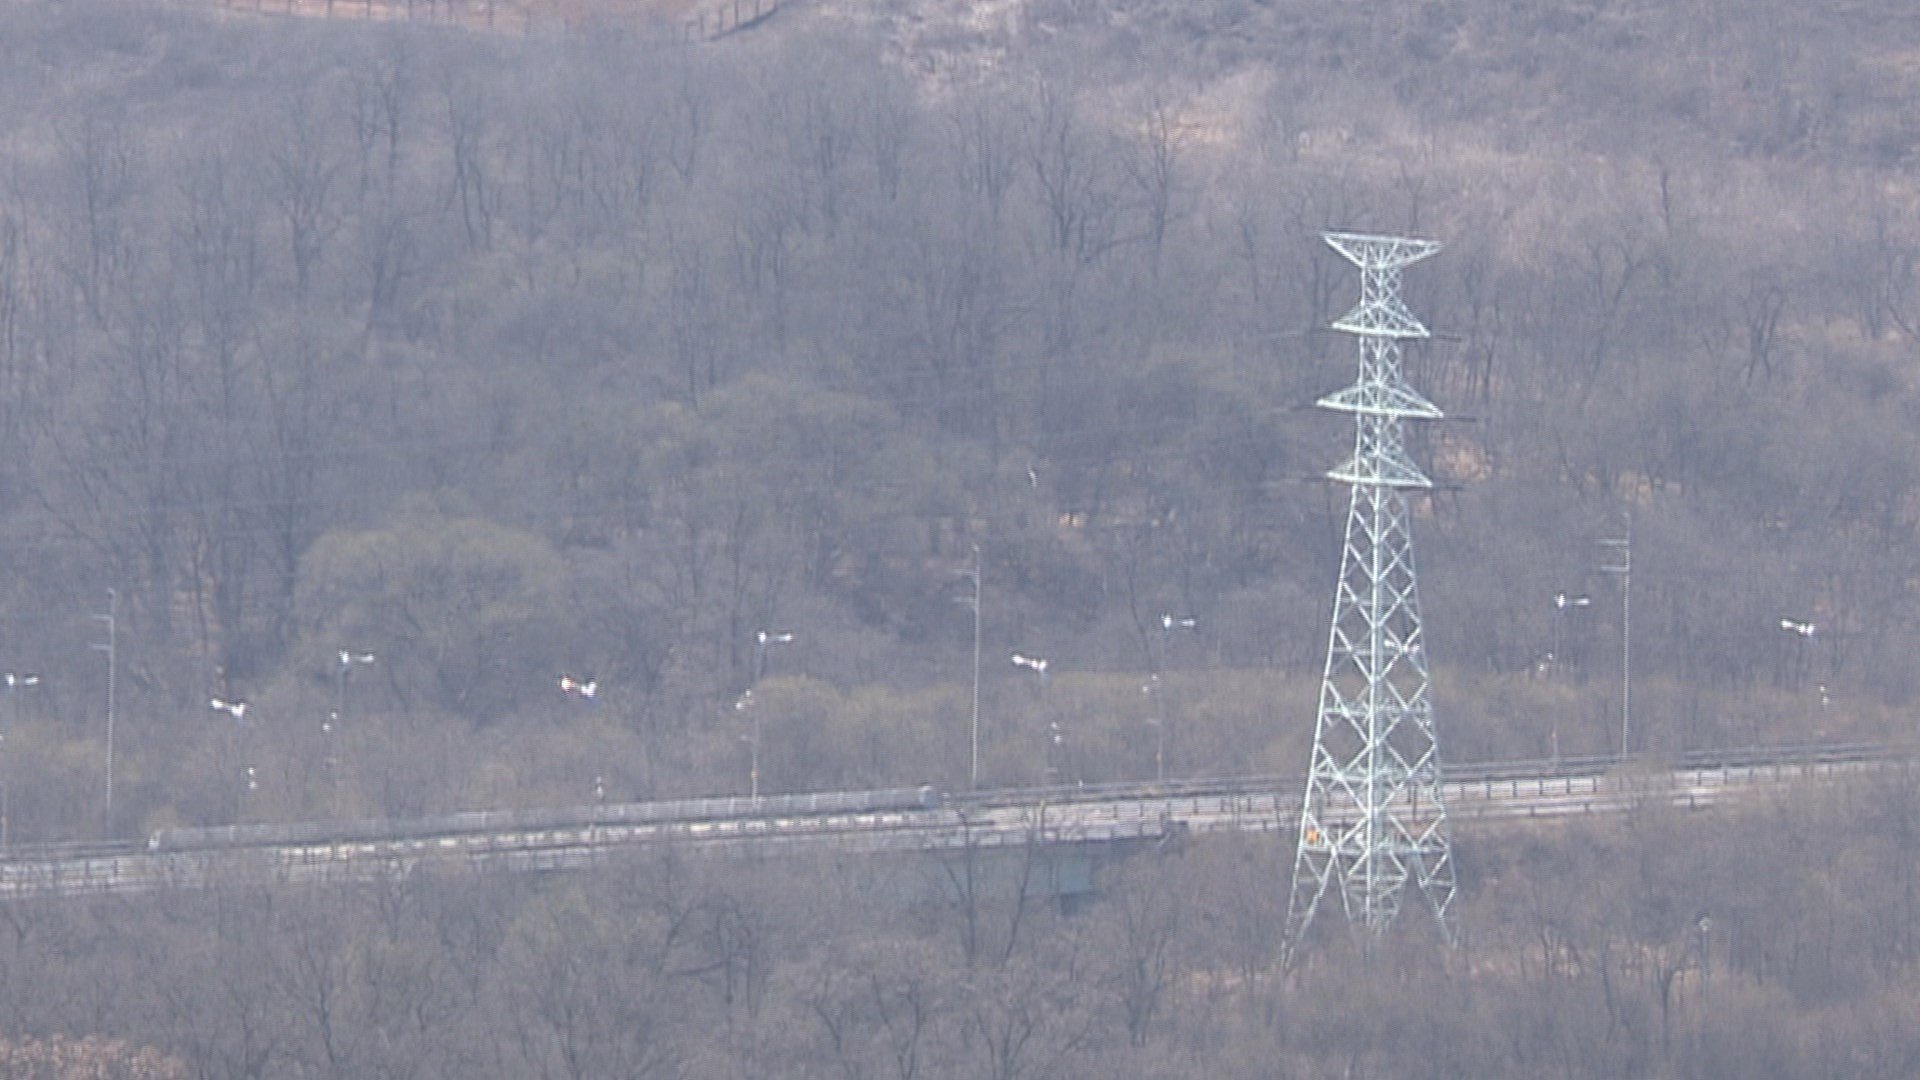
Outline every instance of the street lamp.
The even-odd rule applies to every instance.
[[[1569,609],[1577,610],[1590,607],[1593,602],[1591,597],[1583,594],[1571,595],[1565,592],[1557,592],[1553,599],[1554,613],[1553,624],[1553,647],[1548,656],[1550,666],[1557,668],[1562,664],[1563,632],[1562,622]],[[1550,748],[1551,760],[1558,762],[1560,757],[1557,728],[1558,709],[1550,710]]]
[[[371,665],[377,660],[373,652],[358,652],[345,648],[336,650],[335,683],[335,700],[327,721],[321,726],[326,745],[326,761],[334,813],[338,815],[340,794],[339,773],[339,754],[335,743],[344,714],[344,698],[350,669],[357,665]]]
[[[1791,669],[1786,681],[1790,688],[1797,691],[1803,678],[1810,668],[1808,650],[1813,644],[1819,626],[1813,621],[1783,616],[1778,619],[1778,627],[1783,633],[1791,635],[1799,642],[1799,646],[1794,652]],[[1820,687],[1823,714],[1827,703],[1826,689],[1823,683]]]
[[[372,652],[356,652],[343,648],[336,652],[336,696],[331,718],[336,724],[341,721],[344,710],[344,696],[347,679],[351,668],[356,665],[372,665],[377,658]]]
[[[256,765],[243,763],[239,766],[242,789],[240,804],[235,812],[235,820],[245,820],[251,809],[251,796],[259,789]],[[245,717],[250,704],[245,701],[210,697],[209,702],[210,710],[226,714],[236,725],[245,726],[248,722]],[[247,752],[253,740],[241,738],[241,752]]]
[[[761,722],[758,708],[754,708],[753,690],[751,685],[735,703],[736,711],[750,712],[753,726],[750,748],[751,759],[750,772],[750,797],[757,802],[760,776],[759,760],[761,737]],[[770,645],[792,643],[797,635],[791,632],[771,632],[763,629],[756,632],[752,685],[757,685],[764,675],[767,652]]]
[[[1163,784],[1165,779],[1164,758],[1166,730],[1166,717],[1150,715],[1145,723],[1155,731],[1155,781]],[[1149,676],[1149,681],[1141,687],[1141,692],[1148,702],[1150,713],[1159,712],[1157,694],[1160,684],[1159,676],[1154,674]]]
[[[107,630],[107,642],[90,645],[91,650],[105,653],[107,662],[106,701],[106,725],[105,828],[112,829],[114,776],[115,689],[117,666],[117,591],[108,587],[109,604],[107,613],[89,615],[90,620],[104,623]]]
[[[241,768],[240,778],[242,785],[242,804],[237,815],[243,821],[252,815],[252,805],[259,788],[259,782],[257,766],[253,764],[243,764]]]
[[[1624,537],[1598,540],[1598,544],[1611,550],[1618,556],[1618,561],[1603,564],[1597,568],[1600,572],[1620,575],[1622,582],[1622,688],[1621,757],[1629,753],[1631,724],[1631,581],[1632,559],[1632,518],[1629,512]]]
[[[1010,660],[1014,665],[1026,668],[1033,671],[1040,676],[1043,686],[1049,663],[1046,658],[1031,657],[1018,653],[1013,653]]]
[[[6,671],[4,678],[8,703],[6,732],[0,732],[0,743],[17,728],[17,704],[14,694],[20,689],[36,686],[41,682],[38,674],[19,674]],[[0,850],[9,845],[9,826],[8,803],[10,792],[11,758],[10,752],[0,763]]]
[[[1569,609],[1584,609],[1591,606],[1593,602],[1591,596],[1583,594],[1574,595],[1559,591],[1553,598],[1555,616],[1553,624],[1553,650],[1548,654],[1551,665],[1558,666],[1562,660],[1562,628],[1561,621]]]
[[[1058,771],[1055,759],[1056,753],[1064,739],[1058,721],[1049,721],[1049,741],[1046,748],[1045,763],[1046,779],[1049,784],[1055,780]],[[1049,661],[1044,658],[1027,656],[1017,652],[1011,655],[1011,663],[1035,673],[1038,678],[1039,693],[1044,696]]]
[[[979,546],[975,544],[972,548],[973,562],[971,568],[956,571],[970,579],[973,587],[971,599],[959,598],[959,602],[968,606],[973,616],[972,690],[971,697],[969,790],[978,789],[980,753],[980,681],[981,660],[982,578]]]
[[[5,672],[3,678],[8,700],[7,731],[11,732],[17,726],[17,706],[14,695],[18,690],[39,685],[42,678],[36,673],[19,674],[12,672]]]
[[[1171,659],[1173,643],[1171,639],[1176,632],[1197,630],[1198,620],[1190,616],[1179,616],[1163,612],[1159,618],[1163,639],[1161,660],[1155,663],[1150,655],[1149,660],[1156,671]]]
[[[596,807],[589,830],[589,847],[597,849],[600,837],[600,829],[605,816],[604,810],[606,793],[604,776],[596,775],[593,780],[593,789]]]
[[[761,727],[759,711],[755,706],[752,689],[748,689],[734,704],[735,711],[750,715],[752,726],[751,734],[748,740],[750,751],[750,798],[757,805],[760,775],[759,758]]]
[[[752,680],[756,685],[764,675],[767,651],[769,644],[788,644],[795,640],[795,635],[791,632],[770,633],[764,629],[756,632],[756,643],[755,660]]]

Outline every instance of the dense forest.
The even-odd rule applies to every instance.
[[[1609,753],[1621,745],[1627,598],[1599,540],[1632,534],[1632,750],[1911,737],[1917,581],[1920,27],[1898,4],[1257,0],[804,0],[716,41],[634,20],[517,25],[281,18],[222,7],[71,0],[0,5],[0,843],[136,837],[167,824],[377,815],[729,792],[967,783],[977,624],[984,785],[1304,770],[1345,508],[1323,472],[1346,454],[1351,428],[1311,402],[1352,379],[1353,341],[1326,329],[1358,295],[1353,270],[1318,239],[1325,228],[1410,232],[1447,245],[1406,276],[1408,304],[1436,333],[1410,353],[1411,380],[1450,414],[1415,434],[1436,488],[1415,513],[1442,756],[1461,761]],[[1288,975],[1275,966],[1290,850],[1270,837],[1188,844],[1111,869],[1101,895],[1073,912],[1015,896],[897,897],[878,864],[705,863],[645,852],[569,879],[440,878],[308,891],[233,889],[0,909],[0,1062],[19,1071],[96,1058],[130,1076],[801,1077],[1913,1076],[1915,793],[1892,778],[1695,818],[1647,806],[1608,824],[1460,837],[1464,948],[1391,962],[1334,938]]]
[[[1464,946],[1436,950],[1431,926],[1408,916],[1395,929],[1409,947],[1392,963],[1332,934],[1290,975],[1277,968],[1288,847],[1256,835],[1190,844],[1109,868],[1101,897],[1069,914],[997,886],[960,903],[918,901],[890,886],[905,869],[864,856],[842,862],[677,860],[664,852],[614,859],[602,870],[553,878],[453,875],[292,890],[245,886],[96,901],[13,902],[0,908],[0,1065],[55,1057],[60,1034],[88,1033],[79,1049],[96,1071],[12,1071],[7,1075],[155,1080],[278,1077],[648,1078],[769,1076],[790,1080],[1019,1080],[1457,1077],[1911,1077],[1920,1064],[1913,973],[1920,957],[1913,853],[1920,793],[1911,776],[1724,816],[1683,815],[1651,803],[1604,826],[1462,835]]]
[[[1445,755],[1457,761],[1600,752],[1619,746],[1624,601],[1597,541],[1633,529],[1634,750],[1905,735],[1912,644],[1914,266],[1906,26],[1863,3],[1831,17],[1850,32],[1792,39],[1704,6],[1425,4],[1418,19],[1315,3],[1164,8],[1035,3],[976,33],[905,35],[908,12],[798,7],[751,31],[700,43],[636,23],[489,35],[462,28],[88,3],[7,8],[0,244],[0,610],[10,833],[25,840],[136,834],[157,825],[741,790],[756,748],[767,791],[968,780],[973,570],[981,580],[983,784],[1149,776],[1159,744],[1176,774],[1302,769],[1337,557],[1341,492],[1321,479],[1351,434],[1311,401],[1352,379],[1352,340],[1324,330],[1358,294],[1355,275],[1317,236],[1325,227],[1411,231],[1449,245],[1407,276],[1409,303],[1437,333],[1412,359],[1414,381],[1452,415],[1418,434],[1439,489],[1419,505],[1418,540]],[[1015,651],[1050,660],[1044,679],[1006,662]],[[560,691],[560,674],[596,682],[594,698]]]

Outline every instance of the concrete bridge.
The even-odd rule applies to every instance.
[[[882,855],[912,853],[1019,866],[1038,890],[1065,896],[1091,888],[1100,863],[1146,848],[1219,832],[1290,832],[1296,828],[1302,791],[1296,779],[1251,777],[992,791],[861,810],[858,792],[522,812],[494,812],[409,821],[265,825],[162,833],[146,843],[32,846],[14,849],[0,863],[0,898],[113,894],[238,883],[289,885],[391,878],[443,868],[520,872],[582,870],[624,853],[665,847],[710,856]],[[1914,760],[1906,748],[1850,745],[1694,753],[1675,761],[1599,759],[1485,764],[1448,769],[1441,790],[1456,832],[1466,833],[1657,804],[1697,811],[1763,789],[1905,773]],[[696,818],[647,820],[633,808],[721,806],[723,810]]]

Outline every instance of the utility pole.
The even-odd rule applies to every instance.
[[[1441,783],[1406,492],[1433,487],[1407,453],[1401,421],[1439,419],[1442,412],[1406,383],[1401,371],[1402,342],[1430,337],[1399,297],[1400,271],[1440,250],[1438,242],[1330,232],[1323,239],[1361,270],[1361,302],[1332,326],[1359,339],[1359,375],[1355,384],[1317,402],[1323,408],[1355,415],[1354,455],[1327,475],[1351,488],[1349,509],[1290,895],[1284,954],[1291,963],[1322,900],[1333,891],[1349,922],[1379,936],[1396,917],[1405,887],[1410,884],[1425,898],[1447,944],[1456,940],[1451,909],[1456,887]]]

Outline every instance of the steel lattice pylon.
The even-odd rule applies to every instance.
[[[1394,919],[1409,881],[1424,895],[1449,945],[1456,940],[1451,910],[1455,889],[1447,816],[1441,794],[1427,660],[1424,652],[1407,489],[1431,489],[1431,482],[1407,455],[1401,421],[1440,418],[1441,411],[1405,383],[1402,373],[1402,341],[1429,337],[1399,297],[1401,269],[1440,250],[1434,241],[1329,232],[1324,240],[1361,269],[1361,303],[1332,326],[1360,339],[1359,378],[1353,386],[1319,400],[1319,406],[1356,415],[1354,455],[1327,475],[1352,490],[1290,896],[1285,949],[1290,960],[1328,891],[1337,893],[1349,922],[1379,933]]]

